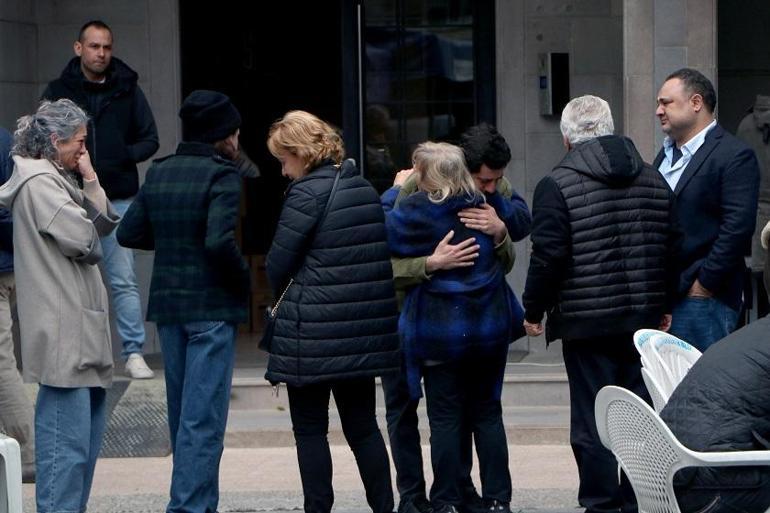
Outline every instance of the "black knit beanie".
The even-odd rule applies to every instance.
[[[183,102],[179,112],[183,128],[183,141],[213,143],[225,139],[234,133],[241,126],[241,117],[238,111],[227,96],[219,92],[206,90],[194,90]]]

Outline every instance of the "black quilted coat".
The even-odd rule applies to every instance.
[[[674,391],[661,415],[679,441],[692,450],[709,452],[720,451],[770,450],[770,316],[766,316],[737,331],[710,347],[697,362]],[[676,476],[675,484],[683,511],[689,511],[702,506],[718,494],[735,493],[742,510],[762,512],[770,506],[770,467],[734,467],[730,468],[712,468],[684,469]]]
[[[293,277],[293,282],[279,307],[266,378],[272,382],[284,382],[293,386],[358,377],[379,375],[399,369],[399,341],[397,331],[397,308],[382,208],[376,190],[359,173],[352,161],[346,161],[339,170],[330,163],[319,166],[289,186],[273,242],[266,259],[267,275],[277,298]],[[325,220],[319,225],[337,171],[342,174]]]
[[[539,322],[547,311],[546,337],[549,341],[561,338],[569,340],[628,333],[644,327],[653,328],[658,326],[662,314],[670,312],[668,304],[675,286],[669,263],[676,245],[676,232],[670,210],[671,192],[659,173],[645,164],[630,140],[619,136],[603,136],[576,145],[555,169],[538,184],[533,203],[532,256],[523,299],[528,322]]]

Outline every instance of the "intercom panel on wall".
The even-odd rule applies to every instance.
[[[538,54],[539,62],[540,115],[553,115],[560,116],[563,109],[570,100],[569,67],[569,54],[561,52],[550,52]]]

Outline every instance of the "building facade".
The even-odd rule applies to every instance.
[[[720,88],[721,113],[737,117],[763,88],[770,94],[770,65],[758,51],[752,61],[752,83],[741,80],[746,59],[740,44],[728,45],[733,55],[718,52],[719,26],[737,26],[742,16],[770,21],[770,10],[761,2],[740,2],[741,8],[721,9],[716,0],[330,0],[322,2],[257,2],[245,9],[240,2],[225,0],[200,8],[183,0],[0,0],[0,125],[12,128],[18,117],[33,110],[46,83],[57,76],[69,58],[79,27],[89,19],[103,19],[114,29],[114,54],[135,68],[154,112],[160,135],[159,157],[173,151],[181,135],[177,109],[185,94],[196,88],[218,89],[232,96],[243,113],[242,145],[262,170],[263,184],[254,188],[243,232],[261,234],[244,242],[246,252],[260,252],[269,241],[269,222],[280,201],[281,185],[276,175],[278,167],[263,145],[270,122],[287,110],[299,108],[314,112],[342,127],[349,153],[364,164],[364,173],[375,185],[386,186],[391,172],[409,165],[410,146],[427,138],[451,140],[467,126],[483,120],[496,124],[511,145],[513,159],[505,174],[529,202],[538,182],[564,155],[557,115],[544,115],[540,89],[544,86],[542,56],[550,53],[567,54],[569,95],[595,94],[606,99],[612,107],[617,131],[633,138],[645,159],[652,160],[662,139],[654,113],[656,92],[667,73],[684,66],[696,67],[720,85],[723,73],[735,97]],[[517,243],[517,261],[510,279],[516,293],[522,292],[528,264],[528,240]],[[139,253],[140,282],[146,297],[152,255]],[[544,344],[524,339],[516,343],[518,349],[542,352]]]

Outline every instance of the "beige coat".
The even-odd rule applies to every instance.
[[[119,218],[107,203],[107,212],[99,212],[76,185],[65,177],[47,160],[26,159],[14,156],[15,167],[11,178],[0,189],[0,205],[12,210],[14,229],[14,257],[23,364],[25,381],[60,387],[107,387],[111,385],[113,368],[108,315],[108,298],[97,264],[101,258],[100,235],[108,234],[117,224]],[[95,199],[103,194],[97,182],[95,187],[100,194],[88,194]]]

